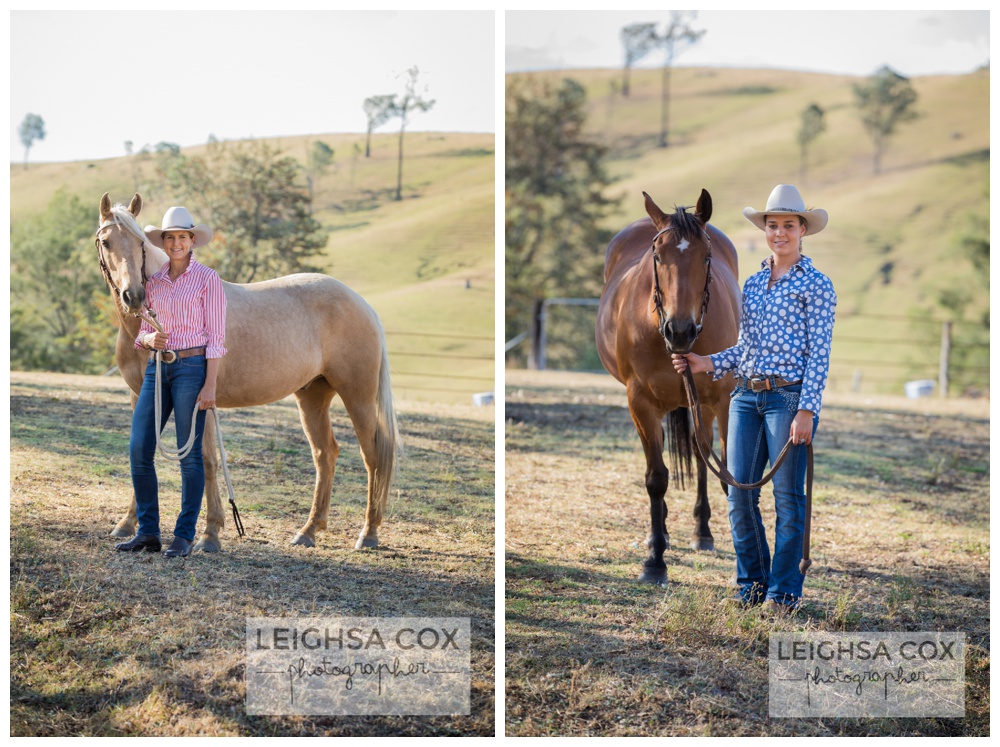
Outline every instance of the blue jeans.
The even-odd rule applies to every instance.
[[[130,460],[132,481],[135,492],[139,535],[160,536],[158,493],[158,483],[154,463],[156,448],[155,419],[155,382],[156,364],[151,361],[147,365],[143,382],[134,412],[130,441]],[[197,398],[206,380],[206,359],[203,355],[178,359],[173,364],[161,364],[161,429],[165,427],[169,415],[173,410],[177,431],[177,448],[187,442],[192,424],[192,415]],[[196,436],[191,451],[180,462],[182,482],[181,509],[174,531],[174,536],[193,541],[204,492],[205,478],[202,454],[202,439],[204,431],[206,410],[199,410],[196,419]]]
[[[769,600],[796,607],[801,599],[804,577],[798,569],[802,556],[806,506],[805,481],[807,462],[807,446],[794,445],[772,481],[776,516],[774,556],[771,556],[759,507],[760,489],[742,490],[730,487],[728,495],[730,525],[737,563],[737,584],[743,601],[754,605]],[[756,392],[738,387],[731,395],[727,451],[727,465],[734,478],[741,483],[757,482],[788,441],[791,423],[797,412],[801,384],[768,391]],[[813,433],[818,423],[818,416],[813,416]]]

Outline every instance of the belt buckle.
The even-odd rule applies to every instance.
[[[178,354],[172,350],[163,350],[165,351],[160,351],[161,361],[169,365],[177,361],[179,358]],[[165,358],[169,355],[170,359]]]
[[[769,377],[751,377],[749,380],[751,390],[755,392],[768,391],[771,389]]]

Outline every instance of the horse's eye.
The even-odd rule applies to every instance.
[[[109,245],[107,241],[105,239],[101,239],[101,244],[104,249],[109,249]]]

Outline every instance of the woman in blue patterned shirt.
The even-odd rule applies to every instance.
[[[770,554],[759,507],[760,490],[729,489],[729,515],[737,563],[738,604],[747,607],[765,604],[781,617],[800,606],[804,576],[800,573],[805,519],[806,444],[810,443],[816,428],[828,372],[836,299],[831,281],[814,267],[811,258],[801,255],[802,237],[823,231],[829,217],[823,209],[806,210],[802,197],[793,185],[778,185],[772,192],[763,211],[746,208],[743,215],[764,232],[771,254],[762,264],[762,270],[748,278],[744,286],[742,315],[737,345],[711,356],[673,355],[673,365],[680,374],[688,366],[693,373],[710,373],[715,380],[734,371],[736,386],[731,398],[727,450],[728,469],[739,483],[758,482],[768,462],[773,460],[791,437],[794,446],[773,480],[776,516],[774,555]]]

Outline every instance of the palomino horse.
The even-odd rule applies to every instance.
[[[374,310],[356,293],[332,277],[316,274],[300,274],[244,285],[223,282],[227,303],[226,344],[228,352],[221,360],[217,383],[217,407],[228,408],[267,404],[295,394],[302,424],[310,443],[317,474],[312,508],[308,520],[291,543],[313,547],[317,530],[326,529],[335,467],[340,449],[332,430],[329,409],[334,395],[339,395],[353,424],[368,473],[367,510],[356,548],[375,547],[397,462],[399,442],[383,328]],[[135,219],[142,207],[141,195],[135,194],[129,206],[112,205],[106,192],[100,201],[100,222],[96,242],[101,266],[113,296],[120,323],[115,356],[120,372],[132,391],[133,408],[142,383],[149,351],[134,348],[145,298],[144,282],[167,262],[166,253],[147,242]],[[214,419],[205,419],[206,527],[195,548],[210,552],[222,550],[219,534],[225,520],[218,491]],[[130,537],[137,527],[135,495],[128,511],[111,534],[116,537]]]
[[[736,250],[723,233],[709,224],[713,205],[708,191],[702,190],[693,216],[682,207],[667,216],[644,191],[647,218],[635,222],[618,233],[607,248],[605,260],[605,285],[601,296],[596,327],[597,348],[605,369],[626,386],[630,413],[643,446],[646,462],[645,483],[650,502],[651,530],[647,543],[649,551],[640,580],[664,585],[667,576],[663,553],[669,546],[665,499],[669,475],[663,459],[665,433],[661,422],[669,413],[667,435],[674,470],[681,479],[691,473],[692,431],[682,379],[671,365],[670,353],[716,353],[736,343],[741,307]],[[702,417],[709,431],[717,417],[725,461],[729,398],[733,384],[731,374],[716,382],[703,375],[698,383]],[[706,465],[698,463],[693,549],[715,549],[709,525],[711,511],[707,493]]]

